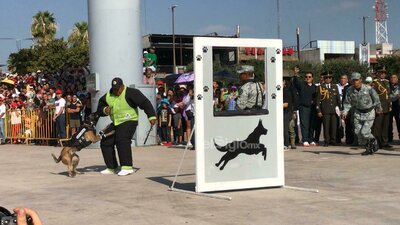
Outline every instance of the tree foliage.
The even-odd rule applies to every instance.
[[[38,58],[36,64],[37,68],[48,73],[56,74],[62,72],[64,68],[65,64],[67,60],[67,48],[68,50],[67,43],[62,39],[56,39],[56,40],[49,42],[46,46],[42,46],[36,49],[36,54],[37,52]]]
[[[300,76],[304,76],[307,71],[313,72],[314,77],[318,77],[322,73],[325,71],[329,71],[333,73],[334,81],[338,81],[341,75],[346,75],[350,76],[352,72],[357,72],[361,73],[363,77],[369,76],[369,69],[367,65],[361,65],[357,60],[341,59],[333,59],[331,60],[327,60],[323,63],[295,62],[290,62],[284,63],[284,69],[292,71],[294,66],[297,65],[300,67]]]
[[[49,43],[55,39],[55,37],[57,29],[56,21],[53,15],[54,14],[47,11],[40,11],[34,15],[32,20],[31,29],[32,36],[34,40],[38,46],[45,46]]]
[[[89,44],[88,25],[89,24],[85,21],[81,21],[81,22],[75,24],[71,34],[69,35],[68,39],[68,43],[71,47],[86,46]]]
[[[66,65],[72,67],[83,67],[88,70],[87,66],[89,65],[89,45],[81,45],[83,46],[78,46],[72,47],[67,49],[66,60]]]
[[[87,69],[89,63],[88,26],[87,22],[82,22],[76,23],[72,33],[68,38],[68,43],[62,39],[55,39],[56,29],[56,22],[53,14],[48,11],[40,11],[33,16],[31,29],[32,35],[36,43],[37,44],[30,49],[21,49],[19,52],[11,54],[8,60],[9,71],[23,74],[40,70],[46,73],[58,74],[62,74],[65,69],[72,67],[82,67]]]
[[[24,74],[29,72],[36,71],[36,67],[35,63],[37,60],[37,54],[36,54],[34,49],[21,49],[19,52],[10,54],[8,61],[9,69],[10,71],[19,73],[20,74]]]
[[[69,67],[83,67],[87,69],[89,62],[89,49],[88,45],[72,47],[69,48],[67,43],[62,39],[55,39],[47,44],[46,46],[39,46],[35,48],[27,49],[21,49],[19,52],[11,54],[8,61],[9,69],[12,72],[20,73],[22,74],[35,71],[40,70],[46,73],[58,74],[62,74],[65,69]]]
[[[395,74],[400,75],[400,56],[385,56],[387,57],[378,58],[378,67],[385,67],[386,70],[388,75]]]

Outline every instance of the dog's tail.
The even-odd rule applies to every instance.
[[[55,162],[58,163],[61,161],[61,154],[60,157],[57,158],[53,153],[51,154]]]
[[[229,150],[225,147],[223,147],[216,144],[215,139],[213,139],[214,143],[215,146],[217,150],[222,152],[226,152]]]

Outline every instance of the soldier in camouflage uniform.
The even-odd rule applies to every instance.
[[[342,117],[344,120],[352,107],[354,110],[354,131],[358,138],[359,145],[365,144],[366,150],[362,155],[367,155],[372,154],[378,150],[376,141],[374,137],[371,132],[371,128],[373,124],[375,117],[375,113],[382,113],[382,108],[379,100],[379,96],[373,88],[368,85],[362,84],[361,74],[357,73],[352,73],[351,78],[352,86],[348,88],[345,98],[344,103],[344,109],[342,113]]]
[[[379,68],[376,73],[376,77],[371,84],[371,85],[377,93],[379,97],[381,104],[382,109],[382,113],[376,115],[373,127],[373,131],[374,135],[377,139],[379,148],[388,149],[392,148],[392,146],[388,144],[388,140],[389,120],[391,110],[390,87],[389,81],[385,78],[386,74],[386,70],[383,68]]]
[[[237,71],[240,75],[240,79],[243,84],[240,88],[236,104],[236,110],[261,109],[262,107],[264,98],[262,85],[254,80],[254,66],[242,65],[241,70]]]

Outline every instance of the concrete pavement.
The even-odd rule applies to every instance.
[[[218,194],[232,197],[231,201],[222,200],[168,191],[179,163],[183,149],[160,147],[162,146],[134,148],[134,161],[137,171],[132,175],[124,177],[113,175],[102,175],[98,172],[105,168],[99,149],[85,149],[78,153],[81,160],[78,169],[85,173],[74,178],[67,178],[66,167],[62,164],[55,164],[50,154],[59,154],[61,148],[43,146],[4,145],[0,147],[0,205],[10,210],[15,207],[29,207],[37,210],[45,225],[106,224],[130,225],[135,224],[192,224],[196,225],[207,224],[373,224],[400,224],[400,151],[380,151],[372,156],[359,156],[363,150],[337,146],[323,147],[303,147],[285,152],[285,163],[286,185],[298,187],[318,189],[319,193],[304,192],[280,188],[273,188],[224,192]],[[195,151],[188,151],[176,187],[194,191],[195,179]]]

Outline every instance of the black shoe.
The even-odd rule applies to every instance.
[[[394,147],[392,145],[386,144],[387,145],[383,145],[382,148],[385,149],[391,149]]]
[[[368,140],[366,146],[365,144],[366,149],[366,153],[365,151],[364,155],[368,155],[368,154],[372,155],[377,151],[378,151],[379,147],[378,149],[378,144],[375,138],[373,138]]]
[[[368,150],[364,151],[366,152],[361,153],[362,157],[363,156],[371,154],[371,152]],[[372,153],[372,154],[373,154],[374,153]]]
[[[323,146],[326,147],[328,147],[328,143],[326,141]]]

